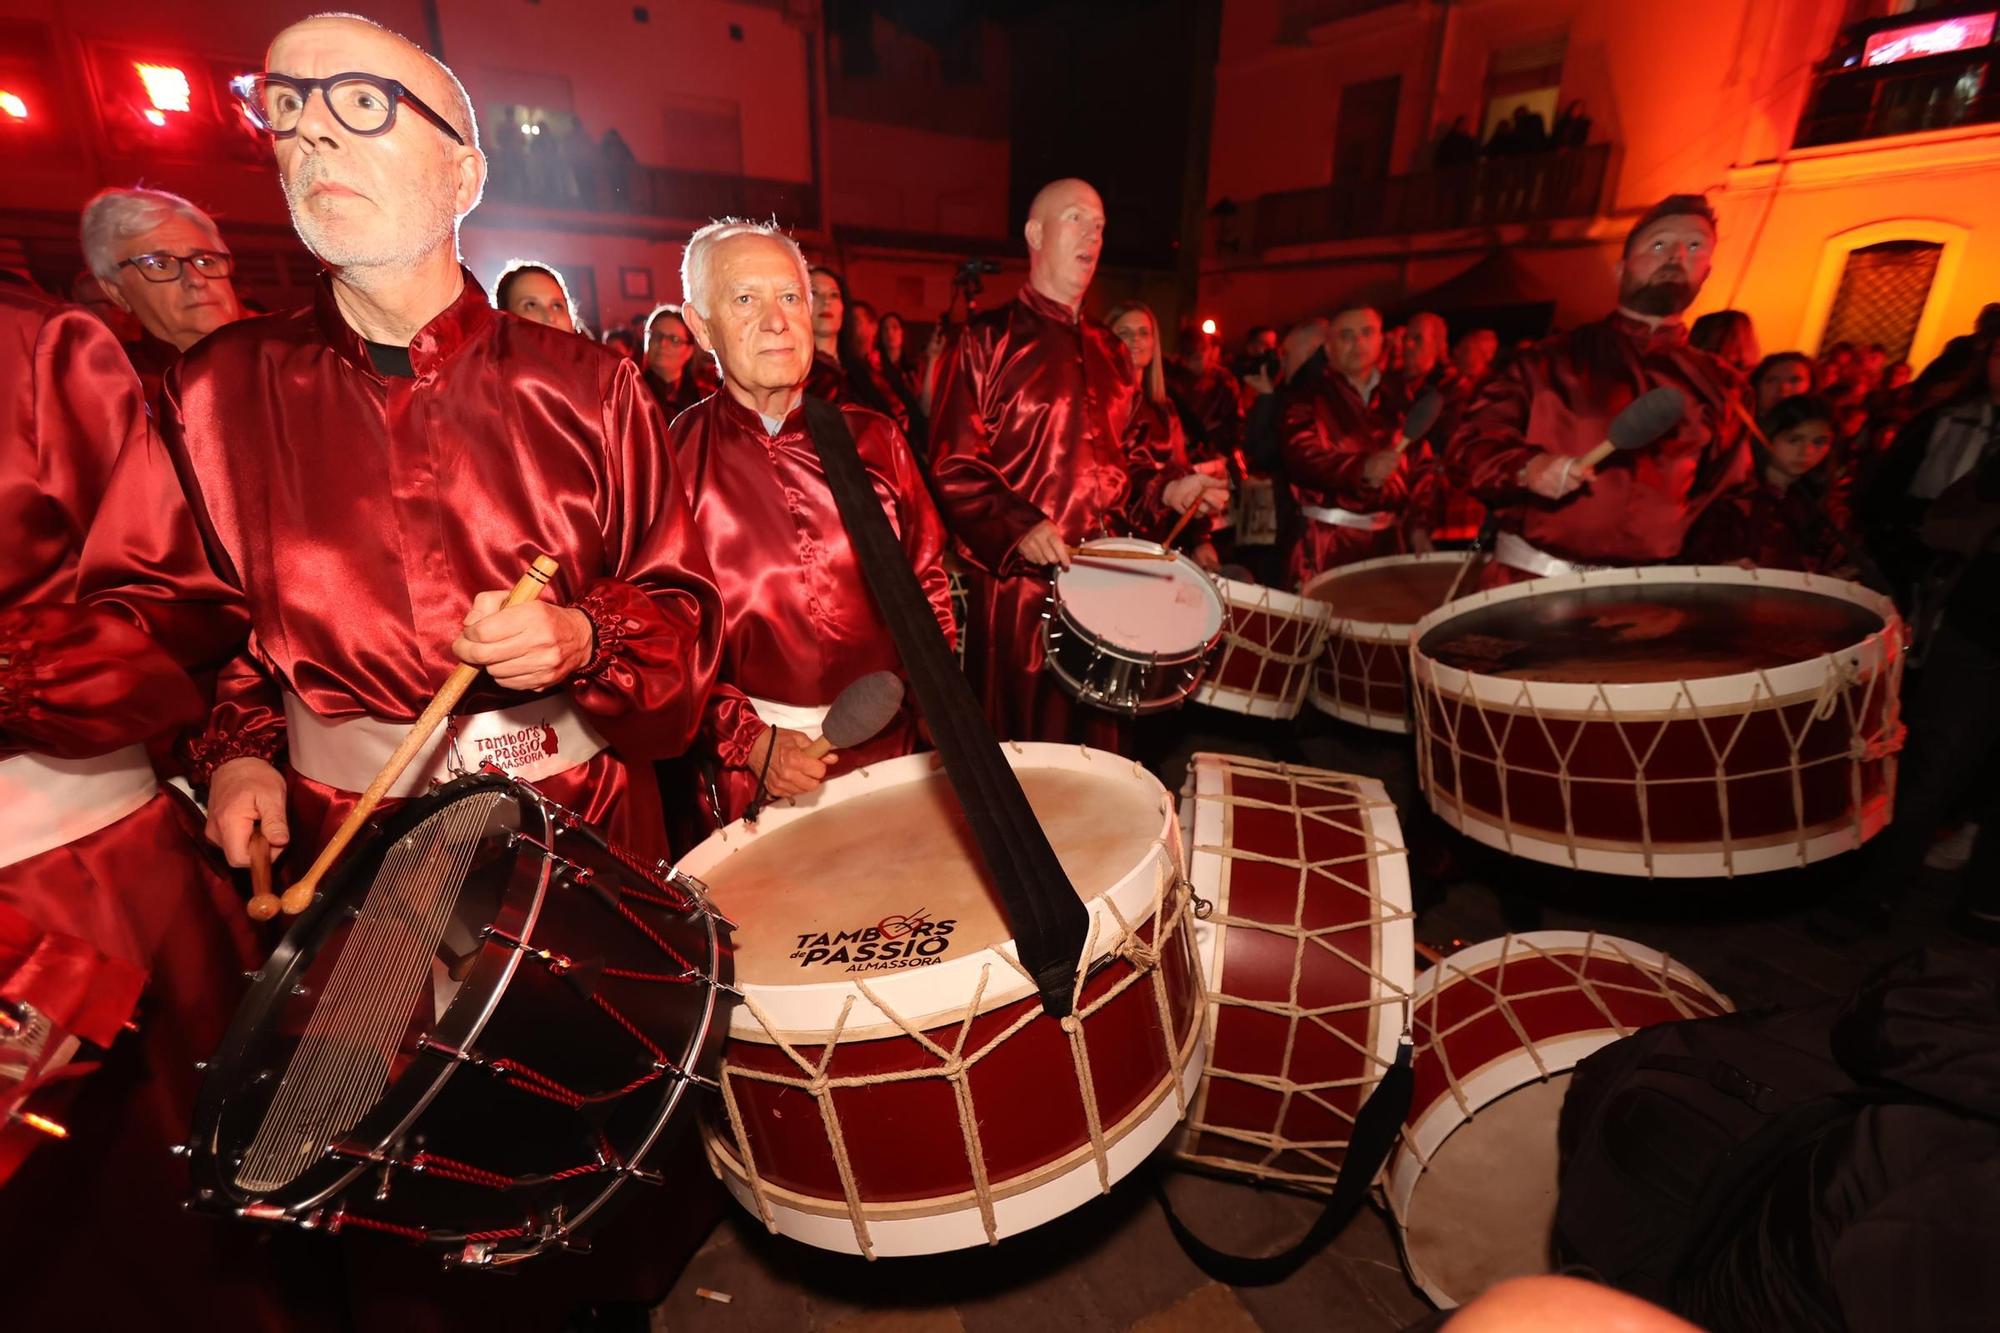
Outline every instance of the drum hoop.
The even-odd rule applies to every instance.
[[[1218,588],[1226,607],[1239,608],[1249,611],[1261,611],[1286,618],[1328,624],[1333,618],[1331,604],[1304,595],[1268,585],[1224,578],[1210,573],[1209,578]],[[1237,593],[1238,588],[1247,592]]]
[[[1086,901],[1095,942],[1085,970],[1095,967],[1114,950],[1122,930],[1110,906],[1115,902],[1135,931],[1149,917],[1157,894],[1153,880],[1178,875],[1181,862],[1177,816],[1171,798],[1150,773],[1133,761],[1088,747],[1038,742],[1005,742],[1002,747],[1012,767],[1057,769],[1145,779],[1158,789],[1162,828],[1135,866]],[[958,1015],[979,989],[981,968],[991,965],[991,978],[982,995],[982,1013],[1000,1008],[1034,992],[1035,986],[1021,973],[1011,937],[932,966],[871,974],[863,980],[898,1013],[919,1024]],[[754,840],[850,797],[925,780],[937,772],[932,754],[892,758],[829,780],[812,802],[780,801],[765,810],[754,828],[735,823],[711,835],[681,859],[677,868],[698,878]],[[853,981],[820,981],[791,985],[749,982],[738,977],[737,990],[759,1002],[790,1041],[806,1041],[828,1030],[851,996],[854,1004],[842,1040],[900,1033],[903,1028]],[[747,1006],[739,1005],[731,1015],[730,1037],[772,1044]]]
[[[1225,778],[1238,772],[1273,780],[1331,780],[1345,786],[1364,812],[1375,881],[1379,948],[1373,963],[1387,992],[1370,1001],[1371,1057],[1379,1073],[1343,1085],[1370,1088],[1393,1062],[1403,1034],[1408,1030],[1415,983],[1413,902],[1407,860],[1395,808],[1381,782],[1364,776],[1305,768],[1236,755],[1200,751],[1189,758],[1189,775],[1183,789],[1182,819],[1191,883],[1211,904],[1211,913],[1195,923],[1195,945],[1203,976],[1204,1023],[1210,1056],[1186,1123],[1185,1134],[1207,1133],[1243,1140],[1240,1131],[1206,1125],[1207,1095],[1215,1077],[1241,1082],[1237,1075],[1215,1071],[1217,1030],[1224,1002],[1222,969],[1231,922],[1222,870],[1227,860],[1220,849],[1231,848],[1230,813],[1236,800],[1224,787]],[[1239,1159],[1216,1160],[1182,1152],[1183,1159],[1267,1182],[1329,1189],[1336,1169],[1329,1165],[1322,1181]],[[1290,1144],[1271,1144],[1269,1157],[1279,1151],[1311,1153]],[[1390,1008],[1400,1021],[1384,1021]]]
[[[1309,598],[1314,587],[1332,584],[1347,576],[1377,568],[1451,562],[1463,564],[1469,557],[1467,552],[1436,551],[1431,553],[1390,555],[1341,565],[1316,575],[1301,586],[1300,595]],[[1334,615],[1332,601],[1322,601],[1330,613],[1329,639],[1336,635],[1349,638],[1364,637],[1409,643],[1411,628],[1417,622],[1374,622]]]
[[[1061,594],[1061,573],[1051,580],[1047,598],[1051,618],[1060,618],[1066,632],[1073,635],[1091,648],[1117,660],[1143,666],[1179,666],[1203,660],[1212,652],[1227,632],[1229,625],[1228,604],[1214,577],[1179,552],[1168,552],[1160,544],[1134,538],[1111,538],[1101,543],[1114,549],[1154,551],[1173,555],[1174,563],[1195,575],[1197,585],[1205,589],[1212,598],[1219,613],[1217,630],[1196,647],[1169,652],[1140,653],[1105,639],[1082,624],[1069,610]],[[1044,625],[1044,642],[1048,631]]]
[[[282,1014],[282,1002],[314,959],[351,901],[370,887],[380,857],[350,855],[339,864],[322,892],[292,926],[256,974],[208,1068],[195,1107],[191,1160],[200,1198],[276,1204],[290,1214],[306,1213],[337,1195],[372,1166],[367,1162],[314,1164],[281,1189],[256,1195],[237,1187],[216,1138],[228,1102],[242,1085],[243,1066],[265,1028]],[[461,1050],[471,1049],[503,998],[521,961],[520,950],[504,949],[496,959],[485,949],[431,1030],[436,1043]],[[379,1146],[408,1129],[460,1069],[460,1062],[441,1058],[427,1073],[422,1062],[413,1062],[387,1084],[382,1095],[347,1134],[347,1139]],[[386,848],[434,814],[486,790],[507,790],[515,796],[524,828],[538,822],[545,842],[553,827],[547,809],[531,788],[502,775],[481,773],[458,779],[424,796],[410,799],[385,820],[370,847]],[[530,938],[551,881],[553,862],[534,857],[532,883],[523,887],[525,856],[513,864],[498,916],[518,938]]]
[[[1525,702],[1546,715],[1603,714],[1675,710],[1678,698],[1703,711],[1734,706],[1758,709],[1770,706],[1767,700],[1814,694],[1826,689],[1827,673],[1858,680],[1877,674],[1899,654],[1904,642],[1904,626],[1891,600],[1860,585],[1819,575],[1732,566],[1669,565],[1605,569],[1533,580],[1477,592],[1442,606],[1416,623],[1408,638],[1415,686],[1496,706]],[[1610,585],[1683,585],[1693,583],[1768,587],[1823,596],[1857,605],[1882,617],[1883,626],[1854,644],[1772,668],[1691,679],[1602,684],[1505,678],[1446,665],[1420,650],[1421,639],[1439,625],[1480,607],[1583,588]]]
[[[1084,647],[1103,656],[1107,655],[1149,672],[1180,672],[1181,680],[1173,687],[1128,705],[1111,702],[1098,685],[1075,674],[1064,663],[1064,654],[1056,650],[1055,637],[1075,630],[1072,622],[1045,615],[1041,624],[1040,635],[1045,667],[1056,679],[1065,692],[1082,704],[1118,715],[1133,717],[1150,715],[1180,706],[1198,690],[1209,672],[1206,658],[1173,661],[1158,659],[1139,660],[1116,657],[1115,653],[1086,642]]]

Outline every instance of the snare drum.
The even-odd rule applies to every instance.
[[[719,831],[680,862],[682,871],[702,877],[722,909],[740,915],[735,972],[742,992],[724,1055],[722,1112],[703,1127],[710,1161],[735,1198],[774,1231],[826,1249],[872,1256],[926,1254],[993,1242],[1059,1216],[1104,1191],[1139,1164],[1181,1118],[1202,1064],[1198,972],[1193,959],[1174,805],[1154,777],[1127,759],[1074,746],[1019,744],[1004,748],[1071,881],[1088,901],[1090,924],[1073,1021],[1048,1018],[1025,972],[949,781],[930,755],[894,759],[826,782],[812,807],[772,806],[754,826]]]
[[[1329,608],[1323,603],[1258,584],[1217,579],[1228,617],[1220,656],[1194,696],[1197,703],[1254,716],[1288,719],[1295,718],[1303,706],[1314,665],[1321,652],[1329,622]]]
[[[527,785],[488,770],[404,803],[375,835],[356,842],[259,972],[210,1066],[197,1103],[191,1155],[198,1207],[262,1221],[371,1230],[438,1249],[447,1261],[500,1266],[573,1244],[630,1180],[650,1178],[645,1168],[692,1082],[711,1083],[723,1026],[717,993],[726,967],[718,921],[689,882],[620,851]]]
[[[1301,596],[1328,604],[1331,616],[1320,665],[1313,675],[1309,697],[1315,707],[1340,719],[1375,730],[1399,733],[1409,732],[1409,635],[1414,624],[1442,604],[1469,559],[1463,552],[1436,552],[1422,555],[1394,555],[1344,565],[1318,575],[1304,585]]]
[[[1573,1066],[1602,1047],[1645,1026],[1730,1012],[1731,1005],[1691,971],[1641,944],[1592,934],[1547,930],[1474,944],[1442,960],[1417,979],[1413,1009],[1415,1043],[1413,1108],[1388,1173],[1388,1198],[1401,1233],[1405,1263],[1412,1281],[1440,1307],[1469,1301],[1500,1280],[1547,1272],[1558,1181],[1558,1116]]]
[[[1522,582],[1464,597],[1420,621],[1413,637],[1420,774],[1433,809],[1461,832],[1513,854],[1590,871],[1651,876],[1728,876],[1800,866],[1860,845],[1887,824],[1893,800],[1904,629],[1890,600],[1853,583],[1784,571],[1682,566],[1608,570]]]
[[[1356,1113],[1395,1058],[1413,983],[1412,910],[1406,860],[1394,807],[1375,780],[1229,755],[1195,754],[1183,793],[1181,814],[1194,893],[1212,909],[1194,928],[1207,991],[1208,1061],[1175,1153],[1199,1167],[1313,1191],[1330,1190],[1338,1177]]]
[[[1042,633],[1047,662],[1066,692],[1083,703],[1127,715],[1147,714],[1179,706],[1199,687],[1223,630],[1225,611],[1222,596],[1209,576],[1190,559],[1177,553],[1161,560],[1092,558],[1088,549],[1078,549],[1070,566],[1055,577]],[[1092,548],[1170,555],[1160,544],[1131,538],[1110,538],[1091,542]]]

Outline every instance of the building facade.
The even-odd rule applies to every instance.
[[[1667,192],[1707,192],[1722,222],[1716,267],[1697,312],[1735,306],[1752,314],[1766,351],[1846,340],[1876,342],[1920,365],[2000,291],[2000,90],[1995,89],[1994,3],[1925,3],[1921,0],[1687,0],[1675,6],[1548,0],[1226,0],[1216,92],[1200,307],[1226,325],[1289,322],[1353,298],[1400,310],[1435,307],[1458,327],[1489,323],[1516,337],[1593,318],[1612,305],[1619,245],[1633,218]]]

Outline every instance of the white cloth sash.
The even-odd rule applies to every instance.
[[[1495,559],[1500,563],[1520,571],[1541,577],[1551,577],[1611,568],[1609,565],[1574,562],[1549,555],[1512,532],[1502,531],[1497,536],[1494,549]]]
[[[1326,524],[1364,531],[1382,531],[1393,525],[1396,516],[1388,512],[1360,513],[1339,508],[1302,505],[1301,512],[1307,517]]]
[[[0,760],[0,867],[9,866],[86,837],[129,815],[147,803],[159,789],[158,780],[142,746],[134,745],[90,759],[62,759],[30,752]]]
[[[769,726],[798,731],[815,738],[821,734],[830,706],[800,706],[762,699],[745,695],[757,716]]]
[[[502,709],[450,718],[387,793],[391,797],[409,797],[490,762],[522,781],[537,781],[585,764],[608,746],[569,696],[555,695]],[[313,713],[296,695],[284,696],[289,762],[297,773],[329,787],[350,792],[364,791],[409,732],[412,723],[366,717],[328,719]]]

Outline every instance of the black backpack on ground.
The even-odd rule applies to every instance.
[[[2000,950],[1921,952],[1886,968],[1846,1002],[1661,1025],[1606,1047],[1576,1067],[1558,1129],[1562,1166],[1555,1232],[1559,1258],[1720,1333],[1756,1330],[1941,1330],[1994,1328],[2000,1304]]]

